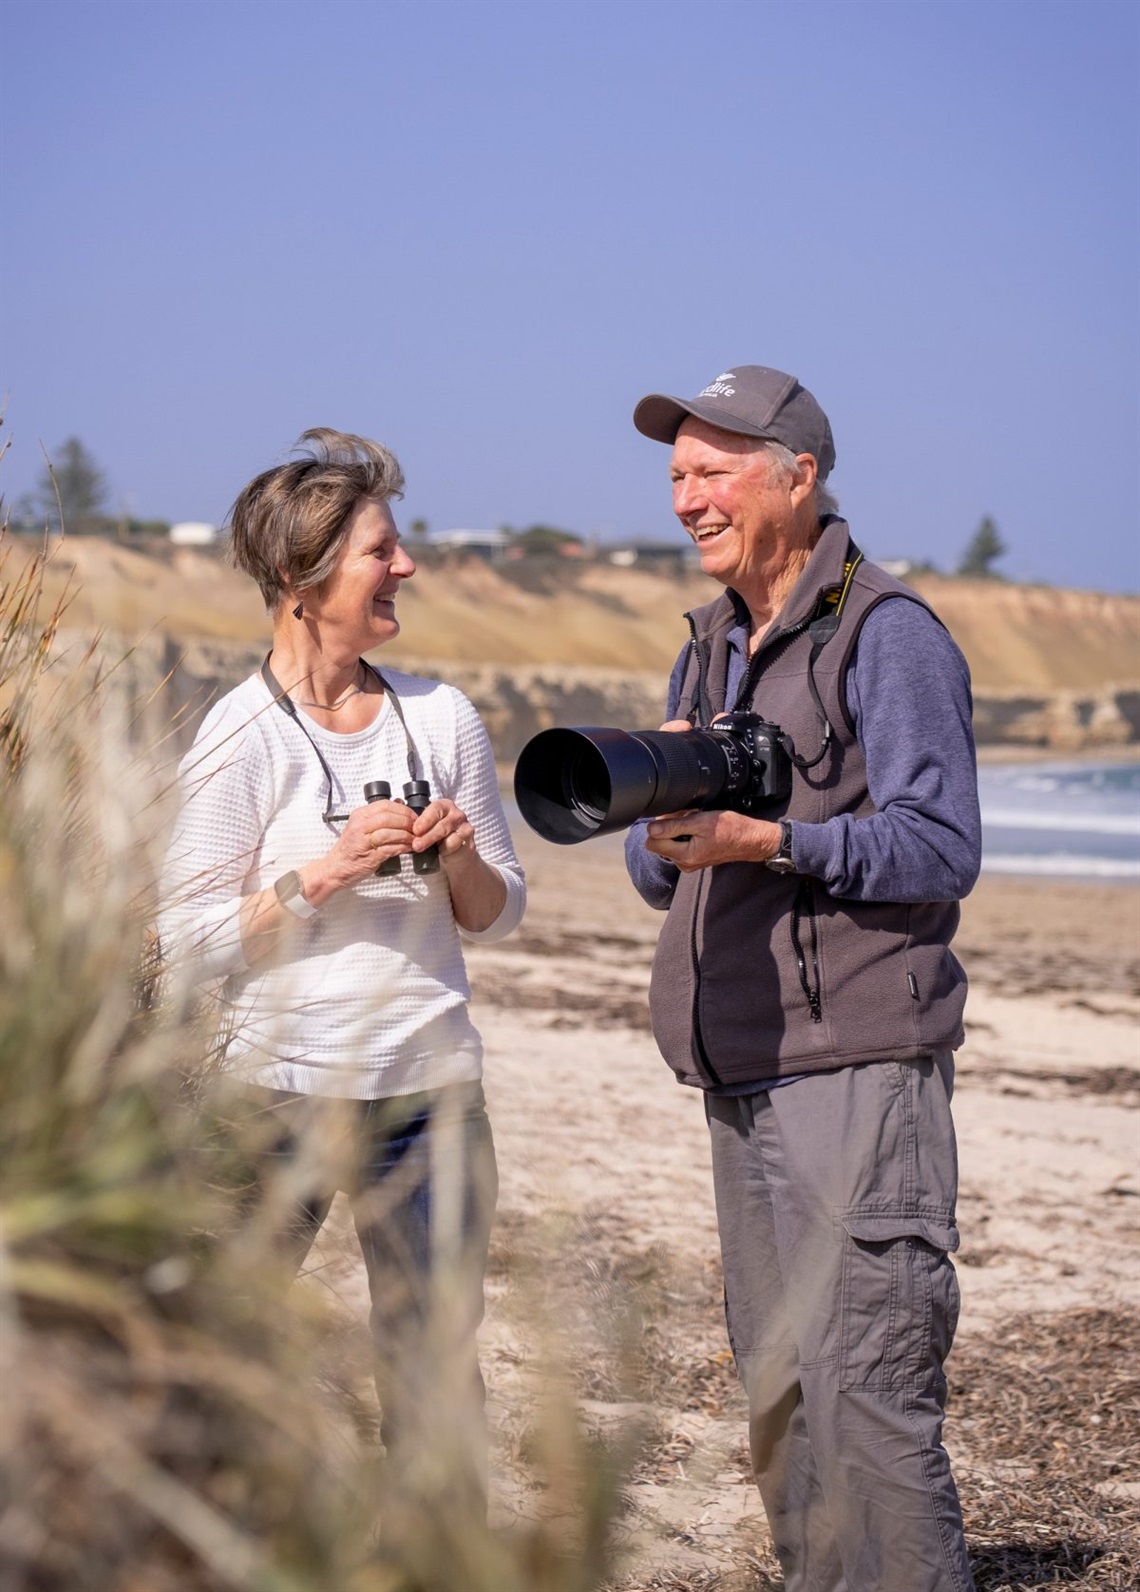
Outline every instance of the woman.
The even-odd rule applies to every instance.
[[[271,1122],[271,1154],[300,1181],[300,1196],[287,1226],[299,1265],[329,1209],[337,1184],[347,1184],[369,1280],[384,1442],[389,1449],[431,1424],[426,1408],[442,1387],[466,1386],[482,1414],[475,1331],[482,1314],[482,1276],[495,1193],[494,1154],[481,1091],[481,1041],[471,1022],[460,938],[497,941],[517,927],[526,891],[504,818],[488,738],[470,702],[451,686],[372,666],[361,656],[398,635],[397,594],[416,567],[400,542],[388,503],[404,486],[397,459],[379,444],[325,428],[304,433],[305,456],[260,474],[240,493],[231,514],[232,559],[257,581],[274,624],[266,665],[214,706],[180,768],[182,803],[167,861],[162,932],[168,955],[219,986],[227,1030],[226,1058]],[[322,1172],[318,1152],[305,1153],[304,1127],[323,1117],[347,1115],[352,1132],[352,1176]]]

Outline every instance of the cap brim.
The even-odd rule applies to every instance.
[[[766,437],[768,433],[753,425],[728,413],[722,407],[697,401],[687,402],[662,394],[651,394],[643,398],[636,406],[633,416],[635,426],[640,432],[653,440],[669,444],[675,443],[677,431],[687,417],[696,417],[723,431],[760,438]]]

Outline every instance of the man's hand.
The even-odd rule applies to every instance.
[[[765,862],[775,856],[781,841],[781,831],[778,824],[726,810],[709,811],[691,810],[652,820],[646,828],[646,849],[671,861],[684,873],[726,862]]]
[[[766,862],[776,854],[782,839],[780,825],[727,810],[710,811],[689,810],[650,821],[647,827],[645,844],[647,850],[671,861],[683,872],[694,871],[723,862]],[[662,724],[659,730],[677,733],[691,732],[692,726],[687,720],[671,720]]]

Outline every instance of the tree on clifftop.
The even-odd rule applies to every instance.
[[[992,516],[985,515],[966,548],[956,573],[960,576],[966,576],[1001,579],[1001,574],[990,567],[996,560],[1004,556],[1008,549],[1001,538]]]
[[[522,531],[513,533],[515,544],[531,554],[556,553],[568,545],[582,546],[582,538],[574,533],[541,523],[536,523]]]
[[[44,468],[38,483],[39,507],[48,524],[58,529],[62,518],[62,527],[71,535],[105,529],[103,511],[106,494],[106,479],[90,452],[77,437],[70,437],[60,447],[50,465]]]

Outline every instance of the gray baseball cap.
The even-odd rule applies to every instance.
[[[829,421],[810,392],[795,377],[767,366],[737,365],[721,373],[691,401],[660,394],[649,394],[636,405],[633,417],[636,429],[654,440],[672,445],[682,422],[692,415],[721,430],[780,442],[795,454],[808,453],[816,459],[820,480],[826,479],[835,463],[836,454]]]

